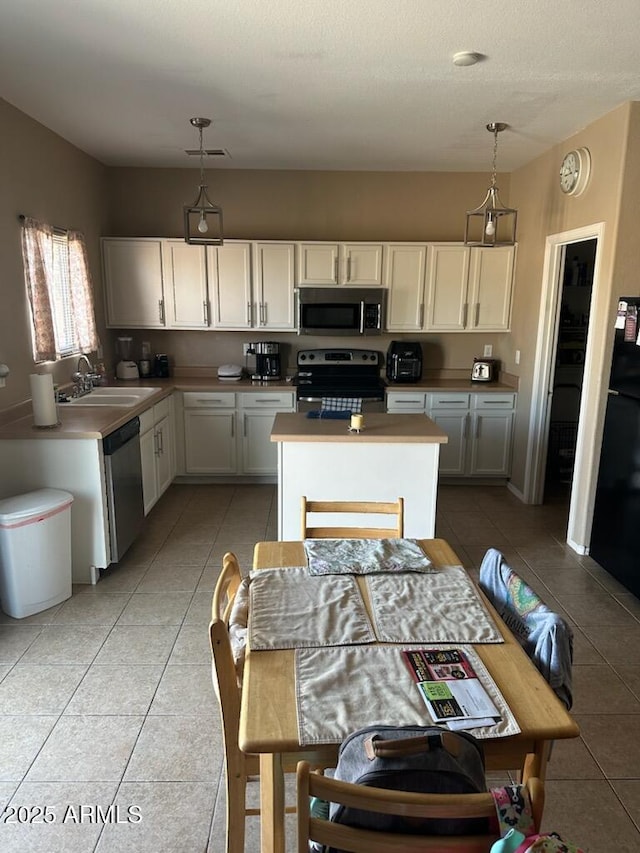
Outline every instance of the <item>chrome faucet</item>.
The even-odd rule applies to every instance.
[[[89,393],[93,390],[94,384],[100,377],[95,371],[88,358],[85,354],[81,354],[78,360],[77,367],[71,378],[74,383],[73,397],[78,397]],[[85,372],[81,372],[81,367],[84,363],[87,368]]]

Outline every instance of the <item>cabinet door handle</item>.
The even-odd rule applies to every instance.
[[[338,259],[337,254],[334,260],[334,278],[336,285],[338,282]]]
[[[158,433],[154,431],[154,453],[155,457],[160,455],[159,446],[159,440]]]
[[[235,437],[235,413],[232,413],[231,418],[231,438]]]
[[[464,418],[463,425],[463,433],[462,437],[466,440],[468,437],[468,420],[469,416],[467,413]]]
[[[158,301],[159,317],[159,321],[163,326],[165,322],[164,309],[164,300],[160,299]]]
[[[163,455],[164,453],[163,438],[163,430],[159,430],[157,433],[158,441],[158,455]]]
[[[348,283],[351,281],[351,258],[350,255],[347,259],[347,275],[346,279]]]
[[[281,403],[279,398],[260,398],[255,400],[255,404],[266,404],[273,403],[277,404]]]
[[[476,415],[475,418],[475,431],[474,436],[477,440],[480,436],[480,420]]]
[[[267,319],[266,321],[267,311],[267,303],[263,301],[262,306],[262,325],[266,325]]]
[[[247,435],[247,428],[246,430],[247,422],[247,417],[246,413],[243,413],[243,436],[246,437]]]
[[[207,300],[203,301],[203,313],[204,323],[205,325],[209,325],[209,306]]]
[[[476,303],[475,306],[475,325],[477,328],[479,324],[480,308],[480,303]]]
[[[467,324],[468,303],[464,303],[463,310],[463,327],[466,328]]]
[[[425,307],[424,303],[420,303],[419,316],[419,326],[422,328],[424,325],[424,311]]]
[[[251,301],[247,301],[247,313],[246,317],[248,326],[251,326],[252,319],[251,314],[252,316],[252,305]]]

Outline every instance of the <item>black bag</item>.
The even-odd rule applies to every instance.
[[[337,766],[332,775],[335,779],[367,786],[419,793],[448,794],[481,793],[486,791],[484,757],[481,745],[473,736],[465,732],[453,732],[436,727],[415,727],[371,726],[355,732],[345,739],[340,748]],[[419,820],[398,816],[373,813],[331,803],[329,813],[332,821],[358,828],[398,833],[440,835],[471,834],[487,832],[488,828],[486,819],[431,819]]]

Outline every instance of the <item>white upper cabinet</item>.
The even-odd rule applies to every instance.
[[[357,243],[332,243],[313,242],[298,244],[298,285],[335,286],[382,286],[383,244]]]
[[[387,311],[387,330],[393,332],[414,332],[422,330],[424,309],[424,288],[427,250],[426,245],[388,244],[386,248],[384,271],[384,281],[388,288]]]
[[[452,332],[465,331],[509,331],[515,247],[467,247],[456,244],[431,244],[428,249],[427,272],[425,292],[425,308],[424,331]]]
[[[207,289],[207,276],[205,246],[187,244],[184,240],[162,240],[164,290],[167,303],[167,327],[179,329],[200,329],[209,327],[209,301]]]
[[[209,282],[213,311],[212,326],[219,329],[239,330],[252,328],[253,309],[252,304],[252,246],[251,242],[233,241],[226,241],[221,247],[207,247],[207,259]]]
[[[295,244],[281,242],[258,242],[253,244],[254,262],[253,295],[253,324],[255,328],[277,330],[294,330],[295,323]]]
[[[498,330],[507,331],[510,326],[510,320],[513,274],[515,257],[515,246],[490,248],[478,247],[472,248],[469,278],[470,304],[473,306],[469,320],[469,329],[477,331],[493,331]]]
[[[226,241],[222,247],[208,248],[208,271],[213,304],[213,328],[232,330],[257,329],[293,330],[295,326],[294,299],[295,249],[294,243]]]
[[[165,302],[163,286],[162,240],[153,238],[103,238],[102,245],[105,292],[106,323],[109,328],[165,328]]]
[[[444,331],[462,331],[466,330],[468,276],[469,272],[470,248],[458,245],[445,244],[430,246],[428,252],[428,263],[425,302],[426,300],[424,324],[426,329]]]

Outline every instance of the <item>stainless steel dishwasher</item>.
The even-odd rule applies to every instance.
[[[103,439],[103,448],[105,464],[111,563],[119,561],[140,532],[144,518],[140,445],[140,419],[135,417]]]

